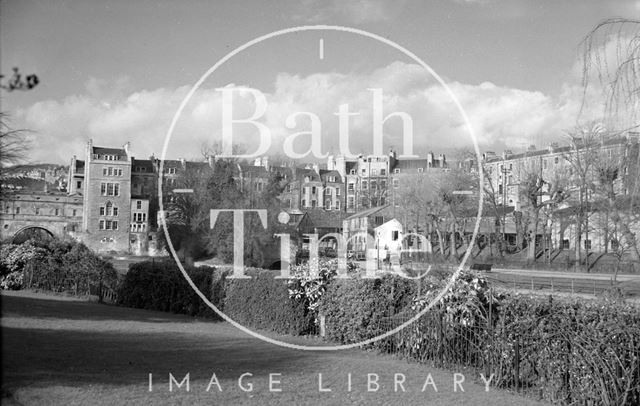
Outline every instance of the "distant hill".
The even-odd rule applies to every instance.
[[[3,189],[42,191],[46,188],[50,191],[59,190],[57,191],[66,190],[67,177],[68,173],[68,166],[44,163],[40,164],[16,165],[10,167],[2,168],[0,174],[1,185]]]

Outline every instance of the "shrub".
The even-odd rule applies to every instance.
[[[308,301],[304,298],[290,298],[287,280],[275,279],[272,272],[264,270],[251,270],[246,272],[253,279],[227,279],[224,306],[224,310],[227,315],[240,324],[254,328],[268,330],[284,334],[299,335],[306,334],[313,329],[314,321],[314,315],[308,308]]]
[[[3,276],[0,282],[0,287],[5,290],[19,290],[22,288],[23,280],[23,273],[20,271],[16,271]]]
[[[393,275],[387,275],[377,279],[333,279],[328,285],[319,308],[321,314],[325,315],[326,337],[330,340],[342,343],[352,343],[375,337],[384,331],[380,323],[383,318],[397,313],[410,304],[413,299],[416,282]]]
[[[7,245],[2,247],[0,262],[3,272],[15,273],[11,285],[14,290],[23,287],[34,288],[59,292],[69,291],[77,295],[87,295],[103,286],[114,287],[117,281],[117,274],[110,263],[101,259],[84,245],[74,241],[63,241],[55,240],[44,242],[36,242],[31,240],[19,245]],[[23,277],[19,278],[16,273],[20,273]],[[18,284],[19,279],[23,282]]]
[[[191,287],[183,276],[175,262],[169,260],[165,261],[148,261],[130,264],[129,269],[118,289],[118,304],[130,307],[208,317],[219,319],[218,315],[203,301]],[[212,268],[206,267],[199,268],[191,267],[186,270],[193,282],[203,294],[209,296],[213,292],[222,292],[225,271],[218,271]],[[218,307],[222,304],[222,297],[214,294],[211,298],[212,303]]]

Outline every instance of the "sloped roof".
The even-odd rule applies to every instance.
[[[105,155],[114,155],[126,157],[127,156],[126,151],[122,148],[114,148],[100,147],[94,146],[96,147],[92,147],[92,153],[94,154]]]
[[[426,169],[429,168],[429,163],[428,159],[403,159],[401,160],[397,160],[395,165],[392,169],[415,169],[422,168]]]
[[[144,167],[146,172],[151,174],[154,170],[154,165],[153,161],[149,160],[142,159],[142,160],[133,158],[132,163],[132,169],[134,172],[137,171],[136,168],[142,168]]]
[[[361,211],[350,216],[345,219],[345,220],[349,220],[353,219],[358,218],[368,217],[379,212],[380,211],[389,207],[391,205],[387,204],[385,205],[371,208]]]
[[[335,176],[335,181],[336,183],[340,183],[342,182],[342,178],[340,174],[337,170],[331,170],[321,169],[320,172],[320,176],[322,180],[327,181],[328,181],[328,177],[333,176]]]

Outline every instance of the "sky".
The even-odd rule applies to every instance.
[[[219,143],[223,136],[223,88],[249,87],[257,92],[233,92],[233,117],[239,120],[253,116],[267,129],[261,138],[256,124],[233,124],[233,139],[250,155],[269,143],[269,154],[282,154],[286,145],[308,160],[321,159],[325,154],[371,153],[374,142],[373,90],[382,89],[382,118],[398,111],[412,119],[413,154],[473,148],[472,133],[481,149],[520,151],[533,143],[540,147],[561,137],[580,120],[598,120],[600,93],[596,88],[587,93],[589,108],[581,110],[584,93],[581,85],[580,42],[597,23],[609,17],[640,18],[640,0],[617,1],[575,0],[432,0],[376,0],[188,1],[148,0],[126,1],[0,0],[0,71],[7,76],[16,65],[23,74],[36,73],[41,83],[31,91],[0,91],[0,109],[10,115],[12,128],[28,129],[33,143],[30,162],[67,163],[72,155],[82,156],[89,138],[95,145],[118,146],[130,141],[136,158],[160,157],[173,117],[195,83],[225,55],[257,37],[286,28],[314,25],[331,25],[361,29],[397,43],[425,62],[447,85],[452,94],[429,72],[395,48],[374,39],[342,31],[320,30],[291,33],[262,41],[233,56],[203,82],[183,108],[167,146],[166,158],[197,158],[204,144]],[[404,121],[396,114],[383,123],[383,149],[406,150]],[[340,133],[339,106],[347,103],[349,110],[348,149],[340,146],[347,132]],[[259,94],[267,101],[263,114],[258,114]],[[469,119],[468,124],[456,106],[452,93]]]

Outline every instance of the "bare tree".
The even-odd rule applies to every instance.
[[[1,168],[19,163],[25,160],[27,152],[30,146],[30,142],[26,137],[29,131],[21,129],[12,129],[8,121],[8,116],[6,113],[0,112],[0,166]]]
[[[586,101],[587,91],[595,84],[601,85],[604,93],[604,114],[605,122],[609,128],[623,129],[636,128],[640,123],[640,20],[625,18],[613,18],[602,21],[598,24],[586,35],[581,44],[583,63],[583,87],[584,91],[583,106]]]

